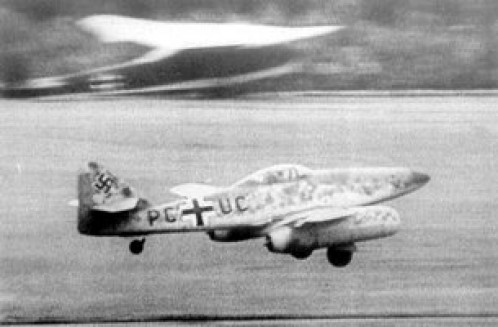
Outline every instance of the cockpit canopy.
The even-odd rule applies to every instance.
[[[312,170],[304,166],[292,164],[284,164],[282,165],[277,165],[267,168],[258,171],[244,178],[238,182],[233,185],[236,186],[242,186],[265,185],[270,185],[272,184],[289,182],[298,180],[311,174]]]

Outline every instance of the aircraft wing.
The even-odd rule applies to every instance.
[[[88,72],[93,74],[125,69],[161,61],[180,52],[196,49],[231,48],[235,51],[239,47],[257,47],[272,46],[333,33],[343,28],[342,26],[281,27],[249,24],[192,23],[171,23],[111,15],[95,15],[77,21],[78,26],[84,30],[96,36],[103,43],[129,42],[148,47],[151,50],[140,57],[125,63]]]
[[[270,227],[273,229],[283,226],[290,226],[296,228],[302,227],[308,224],[317,224],[329,222],[342,219],[347,218],[353,215],[358,211],[353,208],[338,208],[327,207],[323,208],[316,208],[288,214],[288,215],[277,217],[273,217],[272,220],[277,222]]]
[[[106,88],[99,90],[109,94],[132,93],[151,93],[165,91],[200,89],[238,83],[238,76],[243,82],[254,79],[261,79],[299,71],[299,67],[291,65],[282,66],[290,61],[295,55],[290,49],[286,49],[283,44],[333,33],[342,29],[342,26],[282,27],[250,24],[218,23],[192,23],[164,22],[110,15],[96,15],[79,20],[78,26],[96,36],[103,43],[129,42],[144,46],[151,49],[143,55],[130,61],[84,72],[77,75],[94,80],[96,76],[99,84],[102,76],[111,76],[110,90]],[[140,85],[131,85],[126,76],[132,76]],[[246,58],[256,58],[258,64]]]
[[[164,22],[113,15],[93,15],[80,20],[78,24],[81,28],[97,36],[104,43],[121,42],[130,42],[156,49],[150,57],[155,60],[181,50],[200,48],[252,46],[267,46],[290,42],[324,35],[335,32],[343,28],[341,26],[284,27],[237,23],[194,23]]]

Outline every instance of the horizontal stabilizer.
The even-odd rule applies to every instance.
[[[135,208],[139,200],[138,198],[126,198],[114,203],[108,204],[99,205],[92,208],[92,210],[96,210],[101,211],[112,213],[131,210]]]
[[[222,188],[217,187],[204,184],[190,183],[182,184],[174,187],[170,189],[170,192],[177,195],[188,198],[199,198],[208,196],[222,191]]]

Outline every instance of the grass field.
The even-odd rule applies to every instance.
[[[314,98],[285,97],[264,99],[213,101],[171,101],[155,99],[115,99],[88,101],[0,102],[0,178],[2,189],[0,207],[0,313],[2,321],[105,319],[130,319],[169,315],[253,315],[498,314],[498,191],[498,109],[494,97]],[[269,253],[261,240],[232,244],[212,243],[205,234],[186,234],[149,237],[141,257],[128,254],[128,240],[117,238],[92,238],[79,235],[76,230],[75,209],[66,205],[75,195],[76,173],[88,160],[97,160],[135,186],[142,195],[155,202],[172,199],[166,190],[179,183],[208,181],[213,184],[228,184],[259,168],[278,163],[298,163],[314,168],[348,166],[407,166],[432,175],[432,181],[421,190],[391,203],[402,215],[403,230],[392,238],[359,244],[359,251],[348,268],[336,269],[327,264],[324,251],[317,251],[307,262]]]

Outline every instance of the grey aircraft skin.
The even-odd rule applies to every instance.
[[[97,163],[90,162],[87,170],[78,175],[78,230],[81,234],[96,236],[128,236],[137,238],[130,243],[130,250],[134,255],[142,252],[146,236],[150,234],[187,232],[206,232],[213,241],[232,242],[265,237],[268,250],[276,253],[289,254],[299,259],[306,259],[316,249],[327,248],[327,257],[332,266],[343,267],[350,263],[357,242],[381,238],[395,234],[400,226],[400,216],[393,208],[378,204],[404,195],[420,188],[431,179],[428,175],[405,168],[357,168],[313,170],[303,166],[290,164],[273,166],[256,172],[228,187],[215,187],[203,184],[185,184],[172,188],[171,192],[180,196],[178,200],[158,205],[152,205],[146,200],[137,196],[136,192],[125,182]]]

